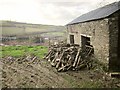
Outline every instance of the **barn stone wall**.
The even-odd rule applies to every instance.
[[[104,19],[100,20],[92,21],[76,24],[72,25],[68,25],[68,30],[69,32],[67,33],[74,35],[75,35],[75,44],[79,44],[81,47],[81,35],[87,35],[85,36],[90,37],[91,45],[93,45],[94,49],[94,53],[96,57],[99,60],[104,63],[108,64],[109,56],[109,28],[108,19]],[[68,36],[68,44],[69,42],[69,34]]]
[[[109,57],[110,55],[109,60],[110,60],[109,63],[109,69],[113,71],[116,70],[114,71],[119,70],[120,72],[120,61],[118,57],[118,55],[119,49],[118,49],[120,45],[118,47],[118,41],[120,41],[120,40],[118,40],[119,37],[118,36],[119,34],[118,33],[120,25],[120,22],[118,18],[120,17],[120,11],[119,11],[115,13],[109,17],[109,34],[110,32],[109,37],[110,38],[109,45],[110,49],[109,50]]]
[[[79,40],[80,36],[78,32],[79,32],[79,29],[78,30],[79,27],[77,24],[76,26],[72,25],[69,25],[71,26],[68,26],[67,30],[68,34],[67,39],[67,43],[70,43],[70,35],[74,35],[74,40],[75,38],[74,43],[76,44],[80,44],[80,38]],[[77,26],[78,28],[75,28]]]

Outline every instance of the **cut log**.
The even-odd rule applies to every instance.
[[[57,64],[56,67],[56,69],[58,69],[62,59],[64,54],[64,50],[60,58],[60,59]]]
[[[78,67],[82,58],[81,57],[80,55],[79,57],[75,68],[79,68]]]
[[[58,72],[67,70],[66,66],[67,68],[67,65],[61,67],[57,70]]]
[[[79,47],[75,60],[73,64],[73,67],[75,67],[79,57],[80,53],[80,49],[81,50]]]
[[[46,59],[46,57],[50,54],[51,50],[50,50],[46,56],[42,58],[45,59]]]
[[[58,51],[55,55],[54,59],[52,60],[51,65],[54,66],[56,65],[55,62],[58,56]]]

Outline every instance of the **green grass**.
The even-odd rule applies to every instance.
[[[42,57],[47,53],[48,49],[47,47],[43,46],[2,46],[2,51],[1,49],[0,56],[2,57],[11,56],[16,57],[20,57],[26,55],[30,55],[28,54],[33,55],[34,55],[40,58],[44,58]]]

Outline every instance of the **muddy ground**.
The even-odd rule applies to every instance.
[[[52,68],[50,64],[48,61],[44,60],[40,60],[35,57],[27,56],[26,57],[16,58],[10,57],[2,58],[1,62],[2,66],[2,88],[104,88],[112,88],[116,87],[119,88],[120,86],[120,79],[118,78],[112,78],[105,72],[99,67],[93,68],[95,69],[87,70],[87,69],[76,71],[58,72],[56,70],[53,66]]]

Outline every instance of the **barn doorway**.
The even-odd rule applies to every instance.
[[[74,44],[74,35],[70,35],[70,44]]]
[[[81,46],[83,50],[85,49],[86,45],[88,46],[92,46],[90,44],[90,37],[88,37],[81,35]]]

